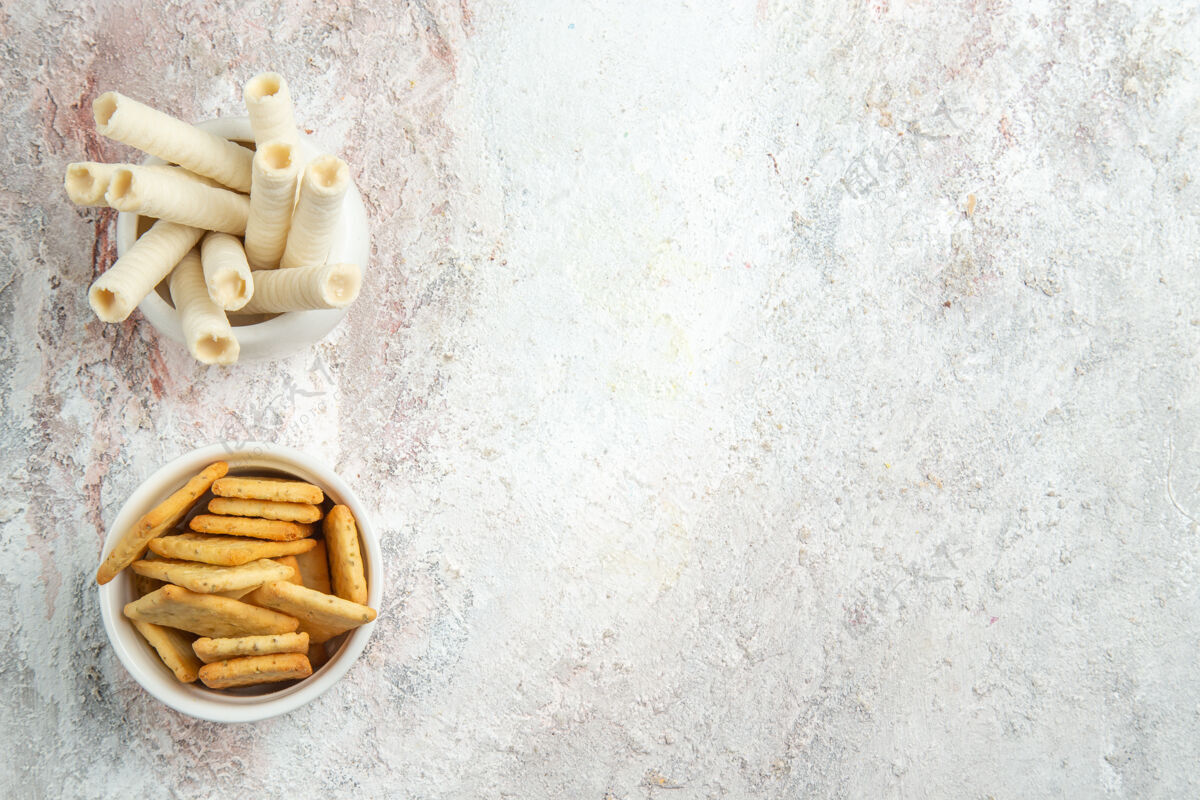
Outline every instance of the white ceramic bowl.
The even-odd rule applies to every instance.
[[[240,324],[237,316],[230,317],[240,347],[239,361],[279,358],[307,348],[324,337],[338,324],[348,311],[347,307],[341,309],[319,310],[283,313],[265,321]],[[366,211],[359,193],[352,183],[345,197],[340,220],[334,234],[328,261],[356,263],[365,272],[368,266],[369,240]],[[152,292],[138,305],[144,316],[160,333],[182,345],[185,341],[176,311],[168,301],[164,281],[156,292]],[[248,117],[229,117],[198,123],[197,127],[228,139],[252,143],[253,136]],[[139,215],[121,212],[117,218],[116,237],[118,257],[124,254],[137,239]],[[301,159],[307,162],[321,153],[309,140],[302,136],[299,149]],[[147,157],[145,164],[166,163],[154,157]]]
[[[180,712],[206,720],[229,723],[255,721],[290,712],[323,694],[349,670],[369,641],[375,622],[357,628],[344,635],[339,648],[313,676],[289,686],[268,685],[237,690],[214,691],[199,683],[181,684],[123,614],[123,605],[135,599],[131,570],[127,569],[109,583],[99,587],[100,608],[106,632],[116,654],[131,676],[154,697]],[[263,443],[247,443],[236,446],[214,444],[191,452],[167,464],[142,483],[122,507],[106,534],[103,553],[107,553],[124,531],[203,468],[217,461],[227,461],[231,474],[285,473],[321,487],[332,501],[349,506],[358,524],[368,587],[368,605],[379,610],[384,579],[379,543],[368,513],[349,486],[331,469],[310,457],[292,449]]]

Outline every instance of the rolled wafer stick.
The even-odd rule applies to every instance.
[[[357,264],[337,263],[321,266],[301,267],[290,269],[252,271],[255,292],[246,305],[239,309],[240,313],[272,313],[305,310],[340,308],[347,306],[358,297],[363,277]]]
[[[251,150],[195,127],[116,92],[105,92],[92,103],[97,129],[101,134],[183,167],[241,192],[248,192],[251,187]]]
[[[293,144],[297,143],[299,139],[294,117],[293,107],[287,84],[283,77],[277,73],[268,72],[259,74],[246,83],[243,93],[255,139],[256,144],[261,147],[263,143],[272,140],[283,140]]]
[[[245,249],[248,261],[255,269],[273,269],[278,267],[287,242],[295,202],[299,171],[295,149],[290,142],[273,140],[262,144],[256,152],[253,161],[253,181],[250,196],[250,212],[245,233]]]
[[[133,246],[89,287],[89,304],[100,319],[106,322],[122,322],[132,311],[172,270],[199,239],[204,230],[159,219]]]
[[[244,234],[249,214],[250,202],[248,197],[223,188],[207,186],[180,175],[138,166],[124,166],[118,168],[112,176],[105,197],[107,204],[118,210],[171,221],[199,228],[239,235]]]
[[[104,198],[111,177],[118,165],[93,162],[76,162],[68,165],[64,182],[65,189],[72,202],[80,206],[106,206]]]
[[[169,285],[172,301],[177,311],[186,344],[193,357],[202,363],[213,365],[228,365],[236,362],[240,351],[240,346],[232,330],[224,311],[212,301],[205,283],[200,256],[194,248],[186,254],[171,274]]]
[[[209,296],[216,305],[225,310],[237,310],[244,306],[253,292],[253,279],[242,244],[236,237],[224,233],[210,232],[202,239],[201,256],[204,279]]]
[[[78,206],[106,206],[105,196],[112,176],[119,167],[136,166],[151,171],[160,171],[181,175],[209,186],[219,186],[216,182],[177,166],[169,165],[146,165],[112,164],[97,162],[76,162],[68,165],[64,183],[69,199]]]
[[[286,246],[279,265],[284,268],[324,264],[328,256],[334,229],[340,216],[343,199],[350,184],[349,169],[343,160],[326,154],[315,159],[306,166],[301,183],[299,195],[293,215]]]

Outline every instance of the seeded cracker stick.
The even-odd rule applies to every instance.
[[[347,630],[372,621],[376,616],[375,610],[367,606],[286,582],[267,583],[247,596],[248,601],[264,607],[271,608],[300,620],[301,630],[308,632],[313,642],[320,643]]]
[[[240,352],[240,344],[234,335],[224,311],[212,301],[205,284],[199,252],[193,249],[184,256],[171,274],[169,281],[169,289],[172,302],[177,310],[183,335],[190,353],[201,363],[212,365],[228,365],[236,362]]]
[[[226,474],[229,466],[224,462],[216,462],[188,481],[185,485],[144,516],[119,539],[97,572],[97,583],[106,584],[123,569],[141,556],[149,542],[177,524],[208,489],[216,479]]]
[[[167,585],[149,595],[127,604],[124,608],[125,615],[132,620],[148,622],[211,637],[226,637],[295,632],[299,622],[290,616],[219,595],[195,593],[178,586]]]
[[[300,571],[301,585],[324,594],[333,594],[330,576],[326,544],[324,540],[315,540],[315,545],[310,551],[296,555]]]
[[[324,531],[334,592],[337,596],[364,605],[367,601],[367,588],[360,549],[358,531],[355,520],[349,508],[343,505],[336,505],[330,511],[324,522]]]
[[[178,585],[198,593],[219,593],[253,588],[277,580],[290,580],[295,571],[268,559],[262,559],[237,566],[223,566],[170,559],[137,560],[130,566],[135,573]]]
[[[178,119],[115,92],[105,92],[92,103],[98,133],[124,143],[217,181],[240,192],[249,192],[251,184],[251,151],[213,134],[202,131]]]
[[[149,542],[151,551],[162,557],[228,566],[234,566],[265,558],[305,553],[317,544],[313,539],[302,539],[290,542],[276,542],[222,535],[187,533],[178,535],[162,536]]]
[[[282,268],[325,264],[328,255],[335,226],[340,216],[343,199],[350,184],[349,168],[341,159],[327,155],[316,158],[305,167],[298,200],[294,211],[286,245],[281,261]]]
[[[164,663],[181,683],[190,683],[196,681],[201,662],[194,652],[188,636],[177,630],[141,621],[134,620],[133,625],[156,651]]]
[[[282,634],[224,638],[214,638],[202,637],[191,644],[195,656],[205,663],[210,663],[240,657],[278,653],[307,653],[310,645],[308,634],[303,633],[286,633]]]
[[[220,689],[274,682],[302,679],[312,674],[311,666],[306,656],[302,654],[288,653],[246,657],[217,662],[203,666],[199,671],[200,680],[209,688]]]
[[[282,141],[270,141],[260,146],[253,159],[253,183],[250,196],[250,210],[245,237],[245,251],[249,264],[256,269],[273,269],[278,267],[285,248],[291,223],[299,176],[298,162],[292,145]]]
[[[299,140],[291,98],[285,79],[277,73],[260,73],[245,84],[244,97],[256,143],[260,147],[266,142],[272,140],[282,140],[295,145]]]
[[[202,241],[201,256],[205,283],[209,296],[216,305],[225,310],[237,310],[246,304],[253,292],[253,280],[242,244],[235,236],[217,232],[209,232]]]
[[[298,481],[290,481],[267,478],[241,477],[226,477],[214,482],[212,489],[215,496],[315,504],[323,503],[324,495],[321,489],[314,485]]]
[[[285,542],[310,537],[314,531],[311,524],[256,518],[230,517],[207,514],[194,516],[189,522],[190,529],[197,532],[250,537]]]
[[[292,575],[287,580],[298,585],[304,585],[300,573],[299,563],[296,556],[292,555],[288,555],[272,559],[275,563],[292,570]]]
[[[359,265],[348,263],[334,263],[317,266],[302,266],[289,269],[251,271],[255,285],[255,293],[240,313],[272,313],[292,311],[340,308],[347,306],[358,297],[362,280]]]
[[[329,659],[325,644],[310,644],[307,654],[312,668],[315,671],[324,665]]]
[[[124,321],[132,311],[172,270],[201,237],[203,230],[159,219],[133,246],[89,287],[89,304],[100,320],[112,323]]]
[[[166,220],[189,226],[239,235],[244,234],[249,214],[250,202],[247,196],[224,188],[207,186],[182,175],[135,166],[121,166],[113,173],[105,199],[108,204],[118,210]]]
[[[266,519],[306,523],[316,522],[322,517],[321,510],[315,505],[304,503],[291,503],[235,498],[214,497],[208,504],[208,511],[214,514],[250,517],[258,517]]]

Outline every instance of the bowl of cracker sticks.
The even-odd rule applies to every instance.
[[[88,302],[98,319],[112,323],[124,321],[136,307],[162,335],[184,345],[201,364],[229,365],[237,361],[282,357],[319,341],[339,323],[359,293],[370,250],[366,210],[345,162],[322,152],[298,131],[286,81],[276,73],[260,73],[245,84],[243,95],[249,116],[220,118],[192,125],[116,92],[104,92],[92,103],[97,132],[148,154],[138,165],[78,162],[68,165],[64,186],[71,200],[81,206],[108,206],[119,210],[116,228],[117,260],[89,287]]]
[[[218,444],[195,450],[165,465],[144,482],[123,505],[105,536],[103,561],[97,573],[102,620],[114,651],[131,676],[154,697],[184,714],[217,722],[250,722],[290,712],[323,694],[349,670],[368,642],[382,596],[383,572],[379,544],[365,509],[348,485],[334,471],[296,450],[263,443],[249,443],[234,447]]]

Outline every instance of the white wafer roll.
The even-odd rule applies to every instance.
[[[118,168],[134,165],[93,162],[76,162],[68,165],[65,180],[65,187],[69,197],[77,206],[106,206],[105,196],[112,176]],[[137,165],[144,169],[164,171],[184,176],[207,185],[216,186],[215,182],[177,166]]]
[[[207,186],[178,174],[136,166],[126,166],[117,168],[112,177],[105,198],[109,205],[119,210],[172,221],[195,227],[239,235],[244,234],[249,212],[250,202],[247,196],[223,188]]]
[[[284,268],[323,264],[327,258],[334,229],[338,221],[344,196],[350,184],[349,168],[341,159],[327,155],[314,159],[305,168],[298,199],[280,266]]]
[[[107,322],[120,322],[127,318],[134,308],[165,278],[188,251],[193,248],[204,232],[199,229],[159,219],[133,246],[89,287],[89,304],[101,320]]]
[[[98,132],[105,136],[132,146],[242,192],[250,190],[252,152],[237,144],[195,127],[116,92],[106,92],[93,101],[93,110]]]
[[[227,365],[236,362],[240,349],[224,311],[211,300],[205,283],[200,254],[193,249],[188,251],[171,274],[169,284],[172,301],[177,311],[187,347],[194,357],[202,363]]]
[[[210,297],[215,304],[224,310],[237,310],[244,306],[253,293],[253,280],[241,241],[235,237],[224,233],[210,232],[204,237],[201,247],[201,258],[205,283]]]
[[[358,296],[362,280],[360,268],[356,264],[336,263],[286,269],[257,271],[253,272],[255,291],[249,302],[241,309],[241,313],[274,313],[305,310],[340,308],[350,304]]]
[[[248,112],[256,143],[260,147],[265,141],[282,140],[292,144],[297,144],[299,139],[294,117],[293,107],[286,81],[278,73],[262,73],[249,80],[244,87],[244,99]]]
[[[78,162],[68,164],[64,184],[68,196],[73,203],[80,206],[106,206],[104,198],[112,174],[117,167],[113,165],[96,162]]]
[[[245,250],[248,261],[256,269],[272,269],[278,266],[286,245],[291,222],[299,171],[293,146],[286,141],[269,141],[260,146],[253,159],[253,179],[250,197],[250,212],[245,233]]]

